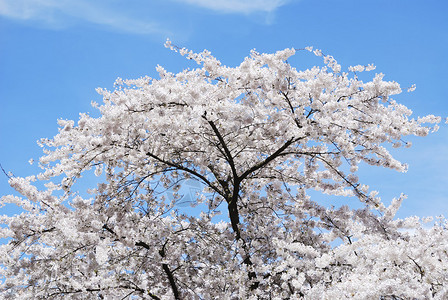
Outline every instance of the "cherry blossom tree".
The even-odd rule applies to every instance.
[[[388,206],[356,176],[360,163],[405,172],[406,165],[394,159],[390,152],[391,147],[411,146],[403,139],[410,135],[424,136],[436,128],[441,119],[432,115],[415,119],[408,108],[390,98],[402,92],[398,83],[383,80],[383,74],[376,74],[365,83],[358,76],[375,68],[371,65],[350,67],[345,73],[334,58],[311,48],[301,50],[287,49],[271,54],[253,52],[237,67],[225,66],[207,51],[197,53],[174,46],[168,41],[166,46],[197,63],[200,67],[173,74],[158,66],[159,79],[117,80],[115,90],[98,89],[105,103],[93,105],[102,113],[96,118],[82,113],[78,121],[59,120],[59,133],[52,139],[43,139],[44,156],[40,157],[41,174],[24,178],[12,177],[9,184],[23,196],[8,195],[1,198],[1,204],[12,203],[22,207],[21,215],[2,217],[1,237],[8,240],[0,247],[1,267],[1,296],[6,299],[277,299],[446,299],[448,295],[448,249],[446,223],[442,218],[427,229],[418,218],[398,219],[394,217],[405,196],[400,196]],[[359,206],[327,207],[307,194],[309,190],[358,199]],[[323,58],[323,64],[300,72],[286,61],[297,52],[307,50]],[[183,200],[183,185],[194,180],[201,187],[190,203],[196,210],[178,206]],[[86,195],[77,189],[77,181],[93,172],[98,178]]]

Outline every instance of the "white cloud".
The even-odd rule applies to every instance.
[[[154,34],[169,35],[170,33],[157,23],[138,19],[124,13],[118,9],[112,9],[112,1],[64,0],[0,0],[0,16],[23,21],[33,22],[37,22],[52,28],[63,28],[81,22],[86,22],[108,27],[115,30],[140,34]]]
[[[256,12],[272,12],[278,8],[286,4],[290,0],[175,0],[175,1],[193,5],[213,10],[218,12],[229,13],[239,13],[248,14]]]
[[[168,20],[160,20],[158,9],[168,9],[175,14],[179,12],[179,7],[175,7],[175,2],[182,4],[208,9],[216,12],[223,13],[243,14],[248,15],[252,13],[266,13],[266,22],[269,24],[275,10],[293,0],[174,0],[162,2],[147,0],[136,0],[132,1],[116,0],[0,0],[0,16],[22,22],[54,29],[62,29],[73,26],[91,24],[108,28],[115,31],[139,34],[157,35],[164,38],[168,36],[173,37],[177,35],[177,39],[181,39],[187,35],[185,28],[179,28],[179,22],[171,20],[171,27],[177,27],[175,34],[167,28]]]

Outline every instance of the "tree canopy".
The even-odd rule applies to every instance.
[[[207,51],[196,53],[173,45],[168,41],[166,46],[197,63],[199,67],[173,74],[158,66],[159,79],[117,80],[115,90],[98,89],[104,100],[97,118],[82,113],[78,121],[59,120],[60,131],[54,138],[40,140],[45,154],[38,160],[43,172],[26,178],[12,177],[9,182],[22,196],[2,196],[1,204],[14,203],[24,210],[19,216],[2,216],[1,237],[9,239],[1,248],[1,295],[5,298],[36,299],[317,299],[415,299],[448,297],[448,249],[446,224],[443,218],[427,229],[417,217],[397,219],[395,215],[405,196],[400,196],[388,206],[356,176],[360,163],[403,171],[408,167],[390,154],[391,147],[411,146],[404,138],[409,135],[426,136],[441,120],[433,115],[413,119],[411,110],[391,98],[402,91],[398,82],[384,81],[381,73],[364,83],[359,73],[375,70],[373,65],[349,67],[345,72],[334,58],[310,47],[302,50],[288,49],[271,54],[253,52],[237,67],[225,66]],[[355,197],[362,203],[357,209],[351,206],[328,207],[307,194],[310,189],[328,195]],[[323,58],[322,65],[299,71],[288,63],[289,57],[307,50]],[[190,203],[196,210],[178,207],[183,198],[183,187],[189,181],[196,181],[201,187]],[[92,172],[99,177],[92,185],[89,198],[76,191],[76,180]],[[39,182],[45,183],[44,188],[37,188]]]

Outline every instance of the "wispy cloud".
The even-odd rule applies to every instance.
[[[68,0],[0,0],[0,16],[23,21],[33,22],[37,22],[49,27],[58,29],[82,22],[90,23],[108,27],[114,30],[139,34],[152,34],[169,35],[170,33],[159,24],[155,22],[134,18],[130,15],[124,13],[118,9],[114,9],[110,2],[106,1]]]
[[[273,16],[275,10],[293,0],[172,0],[163,2],[143,0],[123,1],[100,0],[0,0],[0,16],[22,22],[54,29],[62,29],[73,26],[91,24],[107,28],[114,31],[141,34],[155,35],[161,37],[186,36],[185,28],[179,26],[179,20],[173,21],[173,15],[182,10],[181,5],[207,9],[218,13],[248,15],[254,13],[262,13],[262,17],[269,21]],[[173,12],[170,16],[172,18],[170,22],[159,15],[162,8],[165,17],[168,11]],[[173,31],[168,28],[173,27],[178,27]]]
[[[274,11],[278,8],[290,2],[290,0],[175,0],[175,1],[187,4],[189,4],[209,9],[219,12],[226,13],[237,13],[248,14],[258,12],[267,12],[269,13]]]

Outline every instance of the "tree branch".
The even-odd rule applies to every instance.
[[[294,142],[298,140],[293,137],[294,138],[289,139],[285,144],[272,154],[263,161],[253,166],[245,172],[239,177],[241,181],[242,180],[245,179],[248,175],[254,172],[270,163],[270,162],[276,158],[287,148]]]
[[[224,193],[221,191],[209,181],[206,177],[195,171],[191,169],[185,167],[181,165],[170,162],[158,157],[150,152],[148,152],[145,154],[167,165],[186,172],[191,174],[195,176],[201,180],[216,192],[222,196],[225,197]]]
[[[170,269],[167,263],[162,263],[162,267],[167,276],[172,290],[175,298],[177,300],[181,299],[180,296],[180,294],[175,281],[173,273]],[[159,253],[163,259],[165,256],[165,248],[166,242],[162,247],[162,248],[159,252]]]
[[[222,146],[225,153],[225,156],[231,168],[233,176],[235,180],[239,177],[236,170],[234,161],[230,151],[229,150],[222,136],[213,121],[209,121],[206,117],[206,111],[202,116],[209,124],[217,137],[219,141]]]
[[[162,263],[162,268],[167,276],[172,290],[175,298],[176,300],[180,300],[180,294],[175,281],[173,273],[170,269],[167,263]],[[140,241],[134,244],[137,246],[140,246],[148,250],[150,250],[150,246],[144,242]],[[159,252],[160,256],[163,258],[166,256],[165,251],[165,245],[167,244],[164,244]]]

